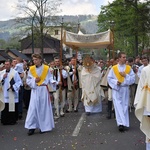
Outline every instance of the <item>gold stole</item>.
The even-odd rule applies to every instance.
[[[116,65],[111,68],[113,69],[115,76],[116,74],[116,76],[118,80],[118,81],[122,83],[124,81],[124,77],[120,75],[118,67],[118,65]],[[129,73],[131,69],[132,68],[128,65],[126,65],[125,72],[126,74],[130,74]]]
[[[49,68],[47,65],[43,65],[43,70],[41,75],[40,78],[41,80],[36,84],[39,86],[42,84],[46,77],[48,72]],[[39,77],[36,72],[36,66],[35,65],[30,67],[30,71],[32,75],[32,76],[36,78],[37,77]]]

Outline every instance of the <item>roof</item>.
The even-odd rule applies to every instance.
[[[0,61],[5,61],[6,59],[2,56],[0,54]]]
[[[54,54],[58,53],[55,49],[51,48],[44,48],[43,51],[44,54]],[[32,48],[28,48],[30,49],[25,49],[21,52],[24,54],[32,54]],[[34,53],[41,53],[41,52],[40,48],[34,48]]]
[[[22,53],[15,49],[11,49],[7,50],[7,54],[9,52],[13,53],[16,57],[20,57],[25,60],[30,60],[26,55]]]
[[[6,59],[4,60],[9,59],[13,59],[4,51],[6,50],[0,50],[0,55]]]

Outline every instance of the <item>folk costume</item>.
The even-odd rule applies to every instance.
[[[78,107],[79,97],[79,77],[78,70],[77,66],[71,65],[68,70],[69,75],[67,81],[68,79],[68,86],[67,99],[69,107],[67,111],[66,109],[66,112],[71,112],[72,110],[72,106],[74,110],[74,112],[77,112],[78,110],[77,105]],[[76,74],[73,73],[74,70],[76,70]],[[71,82],[71,83],[69,82],[70,80]],[[73,83],[76,82],[76,84]],[[70,87],[71,84],[71,89]]]
[[[112,113],[113,100],[112,97],[112,90],[108,83],[107,79],[110,69],[111,71],[112,65],[108,67],[106,72],[104,76],[101,81],[101,86],[106,88],[107,86],[108,90],[108,113],[107,118],[110,119],[111,119]],[[106,95],[105,96],[106,98]]]
[[[30,99],[31,92],[31,88],[26,84],[26,80],[28,75],[28,71],[30,70],[26,69],[24,72],[23,83],[24,88],[23,97],[24,104],[26,109],[28,110]]]
[[[42,66],[36,67],[35,65],[30,67],[26,82],[31,88],[31,95],[30,102],[29,106],[25,123],[25,128],[29,129],[29,130],[38,128],[42,132],[51,131],[54,127],[54,122],[52,109],[50,97],[48,89],[48,84],[51,84],[52,87],[52,82],[54,85],[56,81],[53,80],[53,77],[49,70],[49,68],[48,66],[43,64]],[[40,77],[41,80],[37,83],[36,84],[35,79],[36,77]]]
[[[9,70],[4,69],[0,74],[0,80],[2,87],[1,85],[1,90],[0,92],[4,92],[0,94],[2,97],[0,99],[4,99],[3,100],[5,104],[5,107],[3,111],[1,113],[1,123],[4,125],[11,125],[16,124],[16,123],[18,119],[18,94],[20,86],[22,83],[21,79],[17,71],[16,71],[12,68]],[[7,73],[7,76],[4,80],[3,77],[5,73]]]
[[[149,78],[150,72],[150,65],[147,66],[142,69],[142,70],[139,82],[138,84],[137,91],[135,96],[134,105],[136,109],[135,110],[135,114],[137,118],[140,122],[140,128],[142,132],[146,135],[146,150],[150,150],[150,100],[149,102],[150,98],[150,76]]]
[[[59,118],[60,116],[64,116],[64,108],[66,99],[66,95],[67,81],[68,74],[67,73],[64,69],[60,70],[59,68],[55,66],[53,69],[53,79],[56,80],[57,85],[56,87],[56,91],[53,92],[54,100],[55,114],[55,118]],[[60,87],[58,84],[61,80],[62,84]],[[59,103],[60,105],[60,110],[59,107]]]
[[[114,65],[109,72],[108,77],[108,83],[112,89],[112,94],[115,111],[116,116],[117,126],[122,126],[124,131],[124,127],[129,127],[129,115],[128,111],[129,101],[129,85],[133,84],[135,81],[135,75],[133,71],[129,65],[122,64],[124,65],[116,64],[118,65]],[[119,72],[124,72],[126,73],[126,77],[121,76]],[[119,85],[117,85],[118,80],[121,84]]]

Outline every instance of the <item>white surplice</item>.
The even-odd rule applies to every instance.
[[[30,129],[34,129],[38,128],[39,129],[43,132],[47,131],[51,131],[54,127],[54,122],[52,109],[50,97],[49,93],[48,88],[47,86],[38,86],[35,81],[35,79],[32,75],[30,71],[29,72],[26,82],[31,88],[31,95],[29,107],[25,123],[25,128]],[[45,85],[51,84],[51,87],[53,87],[53,83],[54,85],[56,81],[53,80],[53,75],[52,75],[49,70],[48,73],[45,79],[42,84]],[[35,69],[38,76],[40,76],[43,70],[43,65]],[[57,90],[55,89],[54,89],[52,90]]]
[[[149,150],[150,148],[150,117],[147,116],[150,116],[150,91],[149,93],[150,87],[150,65],[147,66],[142,69],[142,70],[140,78],[137,89],[134,102],[134,105],[136,109],[135,110],[135,114],[137,118],[140,122],[140,128],[142,132],[146,135],[146,143],[148,143],[147,146],[149,145]],[[147,86],[146,89],[143,89],[144,86]]]
[[[20,86],[22,83],[21,79],[17,71],[15,71],[12,67],[9,72],[8,74],[7,72],[7,77],[4,79],[4,84],[2,86],[3,92],[3,96],[2,98],[4,99],[4,103],[9,103],[9,111],[15,111],[15,103],[18,103],[18,94]],[[15,83],[14,84],[13,86],[14,92],[10,89],[10,81],[13,77]],[[0,76],[0,81],[2,81],[3,79],[4,74],[6,73],[6,69],[5,69],[1,71]]]
[[[135,81],[135,75],[132,69],[130,70],[129,74],[126,74],[126,78],[125,76],[123,83],[120,83],[122,84],[118,86],[117,83],[118,80],[112,68],[109,72],[108,77],[108,83],[112,89],[112,94],[115,110],[117,124],[118,126],[121,125],[128,127],[129,127],[129,115],[128,111],[129,101],[129,85],[132,85]],[[117,64],[119,72],[121,72],[125,71],[126,65],[121,65]]]

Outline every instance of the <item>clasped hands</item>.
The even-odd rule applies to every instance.
[[[36,84],[37,83],[41,80],[40,77],[36,77],[35,80]]]
[[[119,72],[119,73],[122,77],[126,77],[126,73],[124,72]]]
[[[119,73],[122,77],[126,77],[126,73],[124,72],[119,72]],[[121,82],[117,81],[117,85],[121,85]]]

